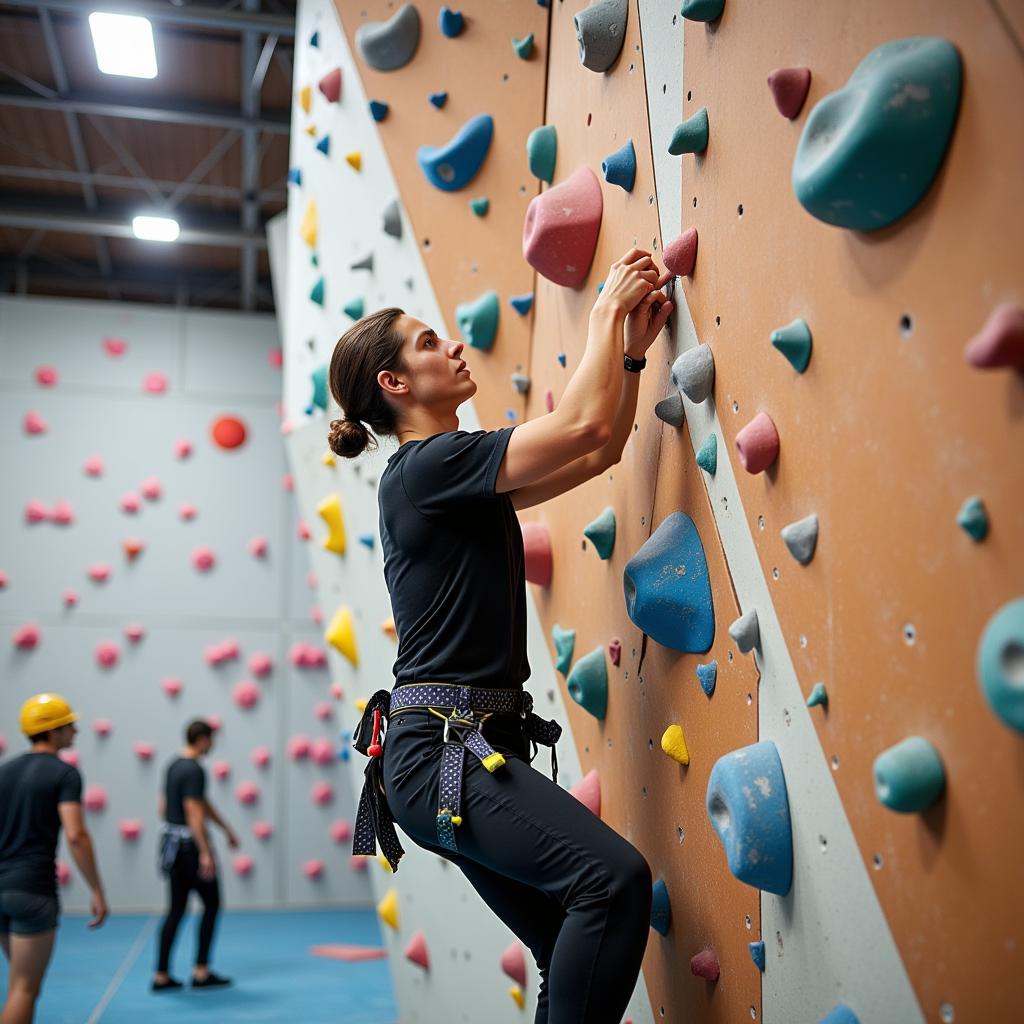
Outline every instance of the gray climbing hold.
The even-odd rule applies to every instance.
[[[710,22],[720,17],[725,5],[725,0],[682,0],[681,15],[684,19],[697,22]]]
[[[696,457],[697,464],[706,472],[713,477],[716,473],[717,467],[717,434],[711,433],[705,440],[698,451]]]
[[[673,384],[693,402],[698,403],[705,401],[711,394],[714,381],[714,359],[710,347],[705,344],[699,344],[680,355],[672,366]]]
[[[684,418],[684,409],[681,395],[677,391],[655,404],[655,415],[661,420],[677,428],[682,425]]]
[[[401,210],[398,200],[394,199],[388,205],[383,212],[383,231],[387,234],[397,239],[401,239],[403,231],[402,227]]]
[[[678,156],[688,153],[702,153],[707,149],[709,134],[709,123],[707,109],[702,108],[686,120],[679,124],[674,131],[668,147],[668,152],[672,155]]]
[[[957,515],[957,523],[963,529],[976,541],[984,540],[989,528],[989,522],[987,512],[981,498],[973,496],[965,501]]]
[[[828,697],[827,690],[824,683],[819,682],[814,685],[805,705],[810,708],[828,703]]]
[[[598,0],[574,15],[580,61],[585,68],[602,74],[615,62],[623,45],[629,6],[628,0]]]
[[[349,266],[351,270],[366,270],[372,273],[374,269],[374,255],[372,251]]]
[[[770,339],[773,346],[784,355],[794,368],[800,373],[805,372],[811,356],[812,338],[808,325],[803,319],[797,318],[787,325],[772,332]]]
[[[530,386],[530,377],[520,372],[513,372],[511,379],[513,386],[518,393],[524,395],[528,393]]]
[[[609,506],[602,511],[600,515],[585,527],[583,533],[590,540],[601,559],[606,560],[611,557],[614,547],[616,532],[616,520],[614,508]]]
[[[729,634],[736,643],[741,653],[746,654],[758,646],[760,642],[759,623],[756,609],[751,609],[730,625],[728,629]]]
[[[415,5],[406,4],[391,18],[384,22],[369,22],[359,27],[356,33],[356,44],[364,61],[377,71],[389,71],[401,68],[411,60],[417,49],[420,37],[420,18]]]
[[[815,551],[818,534],[818,518],[815,513],[782,528],[781,535],[791,555],[800,563],[806,565],[812,560]]]
[[[548,183],[553,182],[557,152],[557,133],[555,125],[543,125],[533,130],[528,137],[526,144],[529,169],[534,176]]]

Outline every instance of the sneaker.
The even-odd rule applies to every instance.
[[[151,991],[155,992],[173,989],[180,989],[184,987],[182,982],[170,977],[164,981],[152,980],[151,985]]]
[[[203,980],[198,980],[194,975],[191,982],[193,988],[221,987],[231,985],[232,983],[231,979],[218,975],[211,971]]]

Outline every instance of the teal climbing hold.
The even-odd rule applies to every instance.
[[[430,103],[438,109],[442,109],[446,104],[448,97],[447,91],[440,91],[429,94],[428,98]]]
[[[913,37],[886,42],[869,53],[857,67],[844,87],[818,101],[807,119],[793,162],[792,185],[798,201],[813,217],[839,227],[868,231],[884,228],[909,212],[925,196],[941,165],[951,139],[959,105],[962,77],[960,56],[954,44],[939,37]]]
[[[370,112],[375,122],[381,122],[386,118],[389,111],[389,106],[386,102],[375,100],[369,100],[369,106]]]
[[[634,624],[658,643],[671,649],[693,653],[704,653],[711,647],[715,630],[714,609],[707,564],[701,539],[693,520],[682,511],[668,515],[627,564],[624,571],[624,588],[627,613]]]
[[[1010,601],[997,611],[988,622],[982,634],[977,654],[977,674],[982,691],[991,709],[1003,723],[1019,732],[1024,733],[1024,596]]]
[[[361,533],[358,538],[359,542],[372,551],[375,546],[375,536],[371,533]]]
[[[530,172],[536,177],[550,184],[553,180],[555,169],[557,153],[557,131],[555,125],[542,125],[532,131],[528,137],[526,146]]]
[[[313,48],[319,48],[319,32],[315,30],[310,39],[309,45]]]
[[[323,306],[324,302],[324,296],[325,286],[324,279],[321,275],[312,287],[310,294],[310,300],[319,305]]]
[[[847,1006],[841,1004],[834,1007],[825,1017],[821,1019],[820,1024],[860,1024],[859,1019],[853,1011]]]
[[[811,356],[812,338],[808,325],[803,319],[797,318],[787,325],[773,331],[770,337],[771,343],[777,350],[781,352],[794,368],[800,373],[805,372]]]
[[[485,216],[489,210],[489,199],[486,197],[477,197],[470,200],[470,207],[472,211],[476,216],[481,217]]]
[[[599,646],[579,659],[567,677],[567,688],[572,699],[596,718],[604,720],[606,714],[608,690],[607,681],[607,670],[604,646]]]
[[[771,740],[765,740],[723,755],[714,765],[709,778],[706,797],[707,814],[724,847],[731,873],[742,882],[778,895],[787,895],[792,885],[793,850],[791,821],[784,773],[777,748]]]
[[[717,434],[711,433],[702,444],[696,455],[696,463],[707,473],[712,476],[716,475],[717,465]]]
[[[619,186],[628,193],[632,191],[634,185],[636,172],[636,157],[632,139],[628,139],[625,144],[602,161],[602,172],[607,182]]]
[[[440,9],[439,16],[439,27],[443,35],[449,38],[454,38],[460,35],[464,28],[464,17],[461,11],[455,11],[445,5]]]
[[[725,5],[725,0],[683,0],[681,14],[684,19],[697,22],[710,22],[720,17]]]
[[[440,147],[425,145],[417,149],[417,160],[427,180],[441,191],[455,191],[464,187],[475,177],[488,153],[493,135],[493,120],[490,115],[482,114],[469,120],[449,142]]]
[[[288,172],[287,180],[290,183],[300,186],[302,185],[302,172],[300,167],[291,167]]]
[[[315,148],[326,156],[329,155],[330,145],[330,135],[326,135],[317,142]]]
[[[827,704],[828,700],[827,690],[824,683],[818,681],[814,686],[806,701],[806,706],[810,708],[821,705]]]
[[[601,280],[603,281],[599,282],[596,288],[597,294],[600,295],[605,285],[605,281]]]
[[[314,268],[319,266],[319,259],[317,254],[315,251],[310,254],[311,264]]]
[[[718,667],[717,660],[713,660],[705,664],[698,664],[696,667],[696,672],[701,686],[706,696],[710,698],[714,693],[717,681],[717,673]]]
[[[511,305],[519,315],[524,316],[528,314],[532,307],[534,299],[534,295],[532,292],[510,297],[509,301]]]
[[[552,628],[552,638],[556,652],[556,667],[558,672],[564,676],[567,676],[573,657],[576,633],[574,629],[564,629],[555,623]]]
[[[561,366],[564,367],[566,366],[566,353],[560,352],[557,356],[558,361]]]
[[[650,922],[650,926],[663,936],[668,934],[671,921],[671,907],[667,885],[663,878],[659,878],[653,883]]]
[[[407,64],[415,54],[420,38],[420,18],[415,6],[407,3],[397,11],[393,17],[383,22],[368,22],[359,27],[356,33],[356,43],[363,60],[373,68],[379,71],[397,70]]]
[[[932,743],[920,736],[912,736],[877,755],[873,767],[876,796],[884,806],[901,813],[912,813],[924,811],[938,799],[945,786],[945,773],[941,757]]]
[[[749,952],[753,962],[760,972],[765,972],[765,944],[763,940],[748,943]]]
[[[348,301],[343,307],[343,311],[347,316],[353,320],[358,320],[362,318],[365,312],[365,305],[363,297],[356,297]]]
[[[701,108],[684,122],[680,123],[674,131],[668,147],[668,152],[672,155],[682,155],[688,153],[702,153],[707,149],[709,134],[709,123],[707,109]]]
[[[512,38],[512,45],[516,54],[520,59],[527,60],[532,56],[534,49],[534,35],[532,32],[521,39]]]
[[[601,559],[606,560],[610,558],[614,548],[616,532],[616,520],[614,508],[609,506],[602,511],[600,515],[585,527],[583,533],[590,540]]]
[[[312,404],[318,407],[326,412],[328,400],[327,377],[327,369],[326,365],[322,365],[315,368],[310,374],[313,388],[312,393]]]
[[[963,529],[976,541],[982,541],[988,533],[989,522],[986,510],[981,498],[974,496],[966,500],[959,511],[957,517],[957,523]]]
[[[497,293],[491,290],[471,302],[463,303],[456,307],[456,320],[465,340],[474,348],[486,350],[492,346],[498,327],[500,305]]]

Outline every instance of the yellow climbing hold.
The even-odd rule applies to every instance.
[[[520,1009],[525,1009],[525,1000],[522,988],[517,984],[513,984],[508,989],[508,993]]]
[[[358,667],[358,655],[352,613],[350,608],[346,605],[341,605],[336,611],[324,636],[326,642],[331,644],[356,667]]]
[[[393,929],[397,931],[399,926],[398,919],[398,894],[396,889],[391,887],[377,905],[377,910],[381,919]]]
[[[332,467],[336,466],[336,459],[333,453],[328,449],[321,457],[321,461],[325,466]]]
[[[357,171],[361,171],[362,162],[361,153],[358,151],[353,151],[345,155],[346,162]]]
[[[360,713],[364,712],[368,702],[367,698],[357,698],[354,702],[355,706]]]
[[[377,859],[379,863],[386,873],[393,873],[391,866],[386,857],[382,854],[378,854]]]
[[[678,762],[684,765],[689,765],[689,754],[682,728],[677,724],[672,724],[665,731],[661,739],[661,747],[664,752]]]
[[[311,123],[311,124],[306,126],[305,133],[310,136],[315,136],[317,130],[316,125]]]
[[[317,511],[328,527],[328,534],[321,541],[323,547],[327,550],[340,554],[344,554],[346,549],[346,535],[343,515],[338,494],[334,494],[323,499],[317,506]]]
[[[311,249],[315,249],[318,237],[318,216],[316,203],[314,199],[310,199],[307,204],[300,229],[300,234],[303,240]]]
[[[311,99],[312,93],[310,85],[305,85],[300,89],[299,96],[299,101],[303,110],[307,115],[310,111],[311,107]]]
[[[397,641],[397,632],[393,616],[391,616],[381,624],[381,630],[393,640]]]

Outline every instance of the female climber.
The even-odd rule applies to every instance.
[[[541,976],[535,1024],[619,1024],[635,985],[648,935],[652,882],[648,863],[634,847],[558,785],[554,745],[561,727],[538,718],[523,684],[530,674],[526,650],[524,549],[516,511],[551,499],[602,473],[619,460],[633,426],[640,368],[673,307],[662,289],[672,275],[660,271],[648,252],[634,248],[613,264],[590,316],[585,351],[555,411],[512,427],[467,432],[459,429],[456,409],[477,391],[460,342],[442,339],[429,326],[396,308],[384,308],[357,321],[337,342],[329,369],[330,389],[344,416],[331,422],[329,445],[337,455],[353,459],[384,435],[400,442],[380,477],[378,495],[384,567],[398,638],[394,689],[377,691],[368,703],[352,741],[370,759],[356,820],[353,853],[374,854],[379,844],[395,870],[403,853],[394,822],[418,845],[456,863],[486,903],[533,953]],[[552,780],[530,766],[539,743],[552,747]]]

